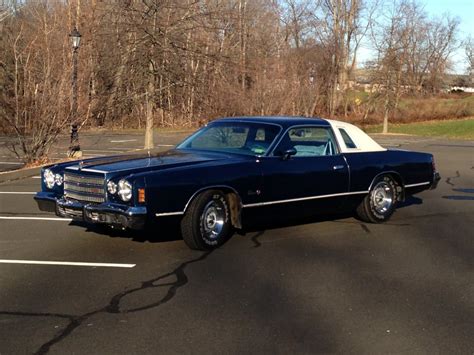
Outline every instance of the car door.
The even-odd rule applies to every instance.
[[[262,201],[266,204],[287,204],[303,202],[320,203],[324,206],[335,207],[334,201],[340,201],[340,197],[349,191],[349,173],[347,164],[344,158],[339,152],[332,130],[327,126],[308,126],[292,126],[284,134],[271,155],[262,159],[263,182]]]

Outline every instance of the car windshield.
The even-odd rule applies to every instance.
[[[195,133],[177,146],[177,149],[186,149],[205,150],[234,153],[249,155],[265,155],[271,145],[280,131],[280,127],[276,125],[250,122],[224,122],[220,121],[208,125]]]

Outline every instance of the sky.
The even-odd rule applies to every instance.
[[[469,35],[474,38],[474,0],[427,0],[420,2],[425,5],[425,10],[429,17],[441,17],[448,12],[452,16],[460,18],[459,35],[459,39],[464,39]],[[451,58],[454,66],[452,71],[459,74],[465,74],[467,65],[464,58],[465,54],[464,48],[460,48],[455,52]],[[363,46],[359,54],[359,61],[362,62],[370,58],[370,49]]]
[[[460,31],[464,34],[470,34],[474,37],[474,24],[472,20],[474,13],[474,0],[433,0],[429,1],[425,1],[425,10],[432,16],[441,16],[446,12],[452,15],[460,18],[461,22],[460,27]]]
[[[425,11],[431,16],[441,17],[444,13],[448,13],[453,16],[458,17],[461,21],[459,29],[459,38],[464,39],[469,35],[474,38],[474,0],[428,0],[424,2],[425,4]],[[467,65],[464,60],[464,49],[460,48],[454,55],[452,59],[455,66],[454,71],[457,73],[465,73]]]

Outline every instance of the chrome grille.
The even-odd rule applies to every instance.
[[[65,172],[64,177],[64,195],[66,199],[70,199],[87,202],[97,203],[101,203],[105,201],[104,178],[103,176],[82,175],[77,173]]]

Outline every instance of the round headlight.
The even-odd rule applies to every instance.
[[[120,180],[118,184],[118,193],[120,197],[123,201],[130,201],[132,197],[132,186],[128,181],[124,180]]]
[[[107,184],[107,189],[110,194],[116,194],[117,192],[117,184],[115,182],[111,181],[110,180]]]
[[[45,170],[44,171],[43,176],[44,182],[48,189],[52,189],[54,187],[55,183],[55,176],[51,170],[47,169]]]
[[[60,174],[55,174],[55,181],[56,185],[61,186],[63,183],[63,176]]]

